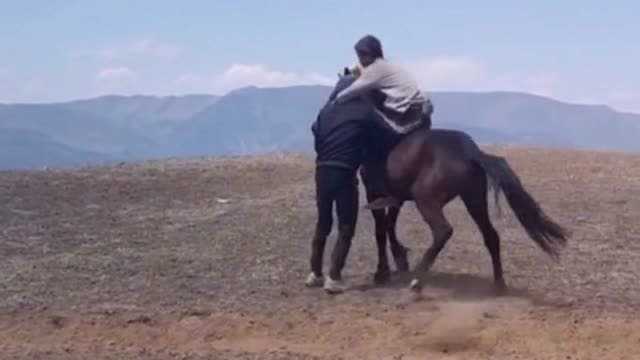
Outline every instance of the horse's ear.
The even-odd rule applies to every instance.
[[[344,67],[344,76],[351,75],[351,71],[348,67]]]

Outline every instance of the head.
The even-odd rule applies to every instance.
[[[360,63],[364,68],[370,65],[378,59],[384,57],[381,43],[379,39],[372,35],[366,35],[357,42],[354,47]]]

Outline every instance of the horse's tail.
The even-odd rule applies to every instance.
[[[498,201],[499,193],[503,192],[510,206],[521,224],[529,235],[540,247],[543,251],[557,259],[559,248],[566,244],[568,234],[562,227],[547,216],[536,201],[525,189],[517,175],[504,158],[484,153],[478,149],[473,159],[485,172],[488,178],[490,187],[496,192],[496,202]]]

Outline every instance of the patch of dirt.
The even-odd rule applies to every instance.
[[[224,359],[228,358],[255,359],[361,358],[368,359],[634,359],[640,352],[640,281],[640,229],[635,221],[640,208],[640,157],[633,155],[524,149],[490,148],[491,152],[505,156],[546,211],[573,233],[559,263],[548,259],[529,239],[509,211],[493,220],[502,237],[505,275],[512,292],[506,297],[495,298],[491,290],[491,261],[478,232],[459,201],[454,201],[445,211],[456,232],[435,265],[421,299],[406,290],[408,278],[395,274],[390,285],[377,287],[371,283],[377,260],[371,215],[363,211],[345,273],[350,290],[336,298],[301,285],[308,270],[309,247],[315,220],[313,165],[311,159],[296,155],[160,161],[114,167],[0,173],[0,351],[3,359]],[[412,249],[411,260],[414,265],[431,240],[413,205],[404,207],[398,229],[400,239]]]
[[[122,316],[56,315],[64,319],[62,325],[45,314],[12,316],[2,320],[0,351],[10,358],[29,358],[35,354],[57,355],[61,358],[78,358],[116,354],[121,358],[183,358],[284,358],[318,359],[322,358],[395,359],[515,359],[634,359],[640,349],[640,320],[617,315],[587,317],[583,314],[547,309],[537,309],[526,301],[512,297],[478,301],[434,301],[413,303],[401,309],[375,305],[355,306],[341,305],[315,313],[294,311],[285,316],[265,316],[233,313],[183,317],[156,315],[149,321],[137,322]]]

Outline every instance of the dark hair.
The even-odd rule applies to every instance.
[[[355,45],[355,51],[359,54],[365,54],[371,56],[375,58],[382,58],[384,57],[381,43],[379,39],[372,35],[366,35],[358,41]]]

